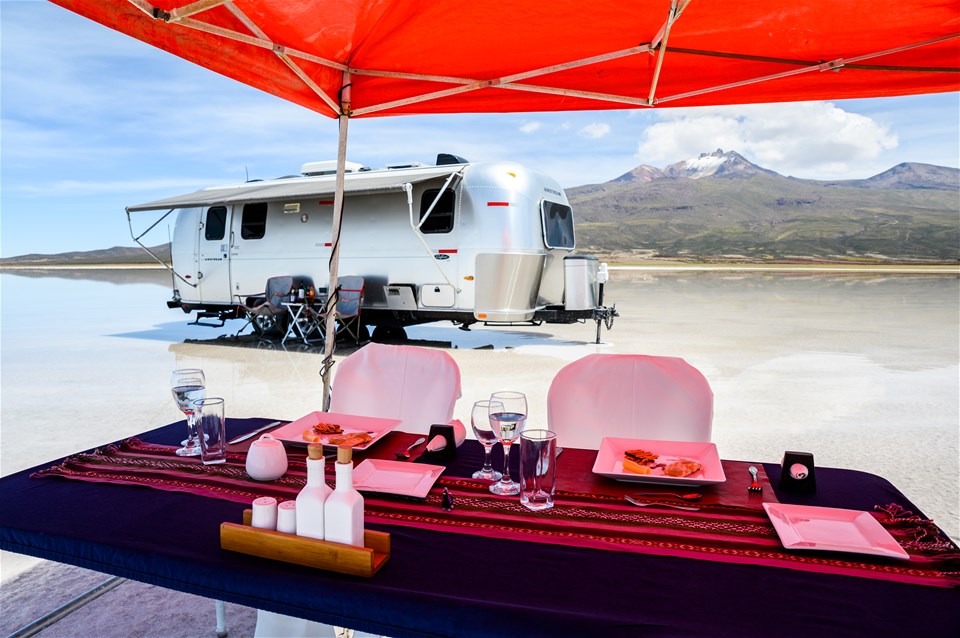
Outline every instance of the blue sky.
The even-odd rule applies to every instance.
[[[218,184],[297,173],[302,162],[336,157],[336,122],[222,77],[45,2],[1,0],[0,13],[0,257],[133,245],[123,207]],[[473,161],[514,160],[553,175],[566,187],[607,181],[643,163],[660,167],[716,149],[736,150],[755,163],[787,175],[806,178],[843,179],[869,177],[903,161],[960,166],[960,96],[954,93],[929,96],[719,108],[404,117],[361,119],[351,122],[348,159],[374,167],[408,161],[432,163],[438,152],[451,152]],[[151,245],[167,241],[165,226],[146,238]]]

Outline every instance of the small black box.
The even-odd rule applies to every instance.
[[[815,468],[813,454],[804,452],[786,451],[783,458],[780,482],[780,486],[783,490],[800,493],[816,493]]]
[[[446,446],[441,450],[434,452],[425,451],[420,457],[426,461],[439,461],[450,460],[456,458],[457,449],[453,425],[443,424],[432,424],[428,436],[428,446],[435,436],[440,435],[446,439]]]

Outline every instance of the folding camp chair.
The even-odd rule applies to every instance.
[[[363,300],[364,280],[363,276],[343,276],[338,278],[335,315],[337,322],[336,335],[337,341],[347,335],[360,345],[361,341],[367,339],[366,327],[361,321],[360,317]],[[321,313],[320,317],[325,317],[325,313]]]
[[[283,303],[291,301],[291,292],[293,285],[293,277],[288,275],[271,277],[267,280],[265,291],[258,295],[251,296],[246,300],[241,300],[239,307],[249,321],[237,332],[238,336],[248,325],[252,327],[258,337],[262,338],[275,328],[282,335],[286,333],[285,326],[287,315],[287,310]]]
[[[597,449],[603,437],[617,437],[679,441],[711,441],[714,394],[703,374],[681,358],[639,355],[592,354],[567,365],[558,372],[550,386],[547,399],[547,424],[567,446]]]

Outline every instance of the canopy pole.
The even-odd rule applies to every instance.
[[[674,22],[679,16],[677,8],[677,0],[672,0],[669,16],[661,34],[658,34],[658,55],[647,102],[651,106],[655,104],[654,99],[663,63],[667,50],[667,42]]]
[[[321,374],[323,378],[323,409],[328,411],[330,403],[332,360],[336,339],[336,311],[339,294],[338,284],[339,272],[340,235],[344,196],[345,167],[350,106],[350,73],[344,71],[340,99],[339,131],[336,176],[331,239],[331,253],[329,263],[329,279],[325,321],[324,359]]]

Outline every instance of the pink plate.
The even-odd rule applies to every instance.
[[[869,512],[853,510],[764,502],[763,506],[775,528],[784,547],[789,549],[835,551],[869,554],[901,559],[910,559],[908,555],[895,540]]]
[[[400,424],[401,420],[315,411],[300,418],[271,432],[273,437],[292,445],[306,446],[308,442],[303,438],[303,432],[322,422],[339,425],[345,434],[357,432],[369,432],[373,440],[365,445],[353,447],[354,451],[363,451],[374,445],[377,441]],[[320,443],[328,445],[329,436],[336,435],[320,436]]]
[[[601,442],[593,469],[594,473],[620,481],[666,485],[708,485],[726,482],[725,476],[715,444],[708,442],[685,442],[604,437]],[[702,466],[701,470],[687,477],[673,477],[655,473],[646,475],[625,471],[622,462],[625,450],[644,449],[660,455],[665,461],[686,458],[698,461]]]
[[[367,459],[354,469],[354,486],[357,490],[409,496],[420,498],[425,498],[435,482],[445,468],[441,466],[379,459]]]

